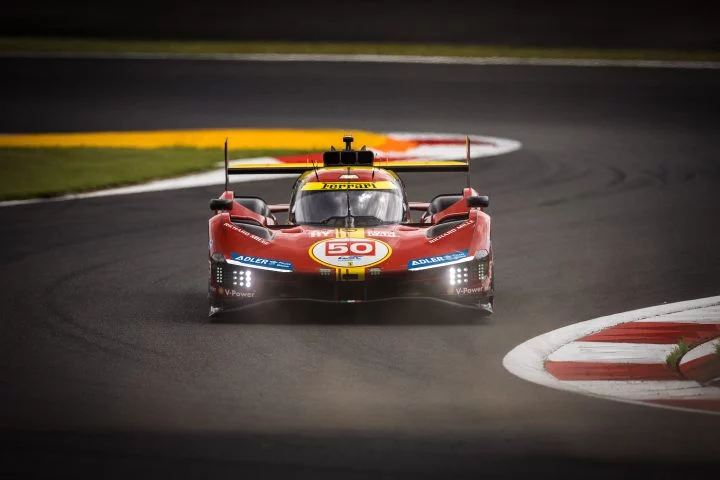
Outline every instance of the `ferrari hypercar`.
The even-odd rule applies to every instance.
[[[227,165],[227,141],[225,147],[225,192],[209,202],[213,214],[209,220],[209,293],[210,316],[264,302],[286,299],[352,303],[424,298],[474,308],[490,315],[494,307],[494,274],[490,216],[485,212],[490,200],[469,186],[470,145],[468,139],[466,160],[425,162],[383,159],[367,148],[353,149],[353,136],[345,135],[342,149],[332,147],[322,155],[322,162]],[[287,204],[270,204],[258,197],[238,196],[228,188],[229,175],[258,174],[298,174]],[[457,193],[437,195],[428,202],[408,202],[404,181],[398,175],[407,172],[436,172],[441,171],[467,172],[468,184]],[[279,222],[277,214],[286,214],[286,221]]]

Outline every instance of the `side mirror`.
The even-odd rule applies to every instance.
[[[485,208],[489,206],[489,196],[470,196],[472,197],[467,197],[466,201],[466,205],[470,208]]]
[[[211,199],[210,204],[210,209],[214,211],[221,210],[228,210],[226,211],[232,210],[233,200],[223,199],[217,198],[215,199]]]

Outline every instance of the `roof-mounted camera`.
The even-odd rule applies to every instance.
[[[323,162],[324,166],[372,166],[374,161],[375,155],[371,150],[360,149],[359,151],[352,148],[352,144],[354,137],[348,133],[342,137],[345,144],[345,149],[341,151],[336,151],[332,145],[330,150],[323,153]]]

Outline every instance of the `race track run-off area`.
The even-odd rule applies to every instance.
[[[209,321],[207,311],[209,201],[223,193],[220,166],[202,182],[166,183],[157,189],[0,207],[0,404],[0,478],[57,478],[59,472],[91,478],[408,478],[568,478],[590,480],[715,478],[720,457],[714,354],[718,322],[720,206],[720,70],[675,68],[238,61],[2,58],[0,133],[11,135],[215,130],[313,131],[331,129],[336,133],[310,151],[341,145],[342,132],[354,133],[359,147],[363,131],[402,138],[407,131],[430,143],[397,149],[366,143],[387,153],[464,157],[466,133],[473,139],[470,184],[490,201],[496,289],[494,314],[482,318],[429,302],[334,306],[285,303],[252,311],[226,323]],[[458,193],[468,183],[465,173],[404,173],[409,202],[427,202],[436,195]],[[261,197],[271,204],[288,203],[294,179],[283,176],[231,184],[237,195]],[[504,154],[484,156],[484,141],[511,140]],[[223,133],[208,139],[222,163]],[[437,152],[440,135],[452,150]],[[229,140],[240,149],[241,135]]]
[[[711,297],[632,311],[571,325],[536,337],[518,346],[505,356],[503,364],[509,371],[526,380],[562,390],[616,400],[652,406],[668,407],[698,412],[720,414],[720,297]]]
[[[0,135],[0,146],[23,146],[44,145],[54,147],[90,147],[101,146],[113,148],[125,147],[144,148],[180,145],[194,147],[220,145],[226,138],[232,145],[239,136],[241,146],[247,148],[267,148],[279,145],[309,149],[305,154],[271,157],[261,157],[238,160],[231,160],[230,164],[306,163],[310,165],[322,165],[322,152],[316,151],[319,145],[326,144],[328,149],[332,145],[342,148],[342,134],[351,132],[312,130],[290,130],[237,129],[233,130],[194,130],[150,132],[108,132],[20,135]],[[509,153],[520,148],[522,143],[511,139],[462,134],[392,132],[386,133],[360,132],[360,140],[369,139],[373,144],[363,146],[374,152],[380,168],[384,160],[426,161],[459,160],[465,159],[468,141],[470,148],[470,158],[475,159]],[[148,182],[140,184],[81,193],[68,194],[47,198],[1,201],[0,207],[14,206],[40,202],[74,200],[107,196],[135,194],[224,184],[223,167],[211,171]],[[293,175],[252,174],[231,177],[231,184],[297,177]]]

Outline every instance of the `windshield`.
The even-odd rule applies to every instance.
[[[318,224],[344,227],[348,214],[348,205],[353,219],[353,226],[374,225],[397,223],[402,222],[403,210],[403,199],[398,190],[337,190],[333,191],[299,191],[293,211],[296,224]]]

